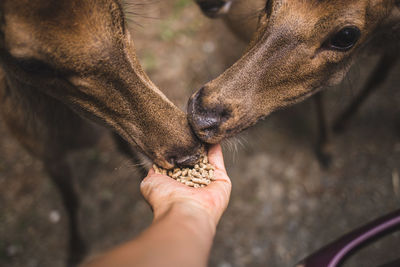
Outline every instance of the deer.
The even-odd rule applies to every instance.
[[[198,158],[204,146],[192,132],[185,113],[174,105],[153,83],[143,70],[137,58],[131,34],[127,28],[125,5],[130,4],[132,9],[133,2],[116,0],[1,0],[0,8],[0,113],[10,132],[25,149],[43,162],[43,167],[59,192],[68,216],[69,230],[68,257],[67,262],[68,266],[74,266],[84,258],[87,249],[78,226],[78,214],[79,202],[66,158],[69,152],[95,145],[99,135],[99,124],[115,134],[117,145],[135,161],[139,159],[135,150],[167,170],[177,165],[190,165]]]
[[[342,128],[368,95],[384,81],[399,58],[400,16],[400,0],[353,0],[349,1],[339,0],[332,1],[314,0],[303,1],[275,0],[196,0],[204,13],[210,17],[222,16],[229,26],[245,40],[249,40],[252,30],[255,32],[247,49],[240,59],[217,78],[207,83],[193,94],[188,101],[188,119],[194,131],[201,140],[207,143],[219,143],[222,139],[231,137],[253,125],[273,112],[293,105],[321,92],[323,88],[339,84],[344,78],[357,58],[366,53],[379,53],[380,58],[361,93],[343,114],[334,122],[334,130]],[[246,10],[258,11],[258,19],[251,19],[246,25],[243,19],[238,19],[238,14],[246,14]],[[323,107],[319,103],[318,108],[320,120],[323,116]],[[327,133],[322,133],[321,142],[325,142],[324,137]]]
[[[258,14],[265,9],[266,0],[252,0],[248,1],[242,0],[196,0],[196,2],[206,16],[213,19],[217,18],[221,18],[232,32],[240,39],[247,43],[250,43],[254,32],[256,32],[258,23]],[[333,121],[333,132],[338,133],[342,132],[352,117],[372,92],[378,88],[389,74],[396,61],[392,56],[387,57],[382,57],[382,60],[378,62],[372,74],[361,91],[354,99],[350,105]],[[329,167],[331,160],[331,155],[329,151],[329,140],[330,132],[326,118],[326,112],[324,106],[324,101],[323,91],[320,91],[313,96],[313,101],[315,106],[317,127],[319,132],[315,148],[316,155],[321,167],[325,168]]]
[[[221,18],[229,29],[240,39],[246,43],[250,43],[253,35],[256,31],[258,23],[258,15],[265,5],[265,0],[252,0],[248,1],[242,0],[229,1],[225,0],[196,0],[196,1],[204,15],[212,19]],[[329,143],[328,132],[329,132],[325,116],[325,111],[323,103],[323,92],[318,92],[313,98],[316,109],[317,129],[319,129],[319,135],[314,150],[318,161],[321,167],[325,168],[329,167],[331,160],[331,156],[327,148]]]
[[[222,19],[227,27],[240,39],[247,43],[251,41],[253,35],[257,29],[259,12],[265,7],[265,0],[195,0],[204,15],[212,19]]]

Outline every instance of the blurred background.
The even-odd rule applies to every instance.
[[[343,134],[331,136],[332,165],[326,169],[320,167],[314,153],[318,132],[313,101],[308,101],[272,115],[235,139],[226,141],[224,147],[227,169],[233,183],[233,190],[230,205],[219,226],[209,265],[219,267],[262,266],[291,266],[310,253],[354,228],[400,207],[400,187],[399,183],[400,161],[400,66],[397,66],[383,86],[367,100]],[[130,23],[139,58],[150,77],[171,100],[184,110],[189,96],[203,84],[214,78],[239,58],[246,45],[234,37],[220,20],[211,20],[204,17],[192,0],[146,1]],[[13,140],[0,120],[0,266],[53,267],[63,266],[67,242],[66,216],[58,194],[43,171],[41,163],[26,152]],[[82,202],[80,221],[84,236],[90,245],[92,252],[98,252],[134,237],[148,226],[152,219],[151,211],[140,195],[139,186],[141,179],[135,166],[117,151],[110,136],[106,133],[97,147],[72,154],[69,159]],[[377,58],[360,59],[341,86],[327,89],[325,94],[327,115],[329,122],[344,109],[361,86]],[[400,253],[400,233],[397,232],[366,248],[348,261],[345,266],[377,266],[396,258]]]

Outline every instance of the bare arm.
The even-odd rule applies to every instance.
[[[190,266],[197,267],[206,266],[217,224],[228,203],[231,189],[231,184],[225,170],[220,146],[213,146],[209,152],[210,161],[216,168],[215,174],[217,180],[205,188],[194,189],[181,184],[168,177],[160,175],[150,171],[148,176],[144,179],[141,185],[142,194],[152,207],[154,212],[154,220],[150,227],[134,240],[126,243],[98,257],[83,266],[88,267],[100,267],[111,266],[115,267],[136,266],[144,267],[151,266]]]

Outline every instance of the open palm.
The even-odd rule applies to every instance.
[[[226,172],[223,159],[222,151],[220,145],[216,145],[211,147],[208,153],[209,161],[215,168],[215,174],[216,180],[206,187],[202,188],[195,188],[189,187],[178,182],[165,175],[157,174],[151,169],[148,174],[141,184],[141,192],[145,198],[153,208],[155,220],[175,205],[180,205],[197,213],[202,212],[209,216],[216,223],[217,223],[228,204],[231,190],[231,182]]]

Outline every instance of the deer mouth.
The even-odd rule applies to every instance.
[[[193,131],[197,136],[200,140],[206,143],[213,144],[217,143],[223,139],[226,135],[225,127],[226,123],[232,119],[232,110],[225,106],[221,104],[217,104],[212,106],[205,107],[203,101],[204,87],[198,91],[189,99],[188,106],[188,120],[191,127]]]

